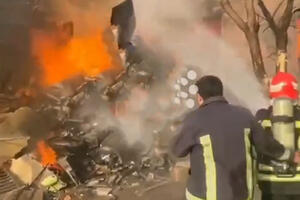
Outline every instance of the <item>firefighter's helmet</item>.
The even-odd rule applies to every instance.
[[[287,98],[295,100],[299,99],[298,98],[299,93],[298,90],[298,84],[297,80],[292,74],[284,72],[278,72],[273,78],[270,85],[270,96],[272,99],[281,98]]]

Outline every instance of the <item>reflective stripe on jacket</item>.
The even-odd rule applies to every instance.
[[[295,194],[300,195],[300,169],[299,165],[296,169],[296,173],[295,176],[283,177],[284,176],[279,177],[277,176],[273,167],[270,163],[272,158],[267,156],[258,154],[257,177],[260,189],[265,193],[280,194]],[[261,124],[265,130],[265,134],[272,135],[272,120],[271,122],[272,106],[267,109],[263,109],[259,110],[256,114],[256,118]],[[298,134],[298,140],[297,144],[299,149],[300,145],[300,136],[299,138],[300,130],[300,111],[297,105],[294,110],[295,126],[295,133]]]
[[[184,121],[181,131],[177,137],[173,147],[174,154],[180,157],[190,154],[191,170],[191,175],[188,182],[186,196],[188,200],[199,200],[203,199],[210,200],[248,200],[252,199],[253,192],[251,144],[255,144],[256,150],[265,154],[276,157],[282,156],[285,150],[284,147],[271,137],[269,137],[265,134],[263,129],[256,121],[252,114],[246,109],[228,104],[226,100],[222,97],[215,97],[207,100],[203,106],[189,114]]]

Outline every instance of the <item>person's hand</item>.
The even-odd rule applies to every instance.
[[[298,151],[296,152],[295,152],[294,156],[294,160],[293,161],[298,164],[300,164],[300,152]]]

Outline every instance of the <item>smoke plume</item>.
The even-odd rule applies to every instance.
[[[146,0],[142,1],[134,0],[137,19],[137,34],[143,37],[146,42],[154,48],[158,44],[171,52],[182,63],[181,67],[188,65],[194,65],[199,67],[204,74],[211,74],[219,76],[223,81],[228,92],[235,96],[235,98],[227,96],[229,100],[238,99],[238,102],[232,102],[244,105],[254,112],[261,107],[266,106],[267,102],[263,94],[262,90],[253,73],[251,66],[246,65],[247,61],[237,56],[236,52],[231,48],[230,44],[226,44],[223,40],[210,33],[199,20],[199,13],[204,13],[205,2],[200,3],[189,0],[190,1],[175,0],[171,2],[155,0]]]
[[[135,0],[134,2],[137,24],[136,36],[134,42],[143,58],[144,62],[138,66],[144,70],[154,75],[155,78],[150,88],[144,88],[137,86],[128,93],[129,95],[125,102],[125,112],[118,116],[116,121],[112,122],[114,117],[108,119],[100,112],[96,119],[106,119],[98,121],[105,122],[110,125],[115,124],[121,131],[130,145],[141,143],[145,146],[149,146],[153,140],[153,130],[161,130],[171,120],[175,118],[178,114],[172,103],[172,98],[175,92],[171,89],[175,81],[187,65],[197,66],[202,75],[206,75],[211,74],[219,76],[223,81],[225,85],[225,94],[231,103],[245,106],[254,112],[258,109],[267,105],[267,101],[264,96],[261,88],[253,73],[251,66],[247,65],[247,61],[237,56],[236,52],[231,48],[230,44],[226,44],[221,38],[218,38],[207,30],[200,20],[202,16],[207,15],[202,8],[205,2],[200,2],[177,0],[172,1],[172,3],[158,0],[145,0],[141,1]]]

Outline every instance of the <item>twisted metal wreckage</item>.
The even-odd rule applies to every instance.
[[[130,41],[132,36],[135,25],[133,6],[131,0],[127,0],[112,9],[111,24],[119,27],[118,46],[126,52],[126,68],[112,81],[107,81],[104,76],[94,78],[84,77],[78,81],[59,84],[42,93],[29,107],[24,106],[32,96],[28,95],[21,96],[0,94],[0,130],[1,134],[0,143],[1,148],[0,161],[4,165],[0,170],[0,199],[20,199],[24,200],[55,199],[91,199],[98,196],[103,196],[109,199],[117,199],[120,191],[130,188],[135,188],[136,196],[141,197],[145,193],[169,182],[169,172],[174,165],[165,145],[161,141],[161,132],[174,132],[174,127],[178,121],[174,120],[166,122],[161,131],[156,131],[156,136],[151,145],[146,149],[138,144],[133,147],[127,144],[121,130],[116,126],[108,127],[97,120],[93,120],[93,115],[77,117],[78,109],[92,101],[102,105],[103,113],[111,113],[111,119],[117,121],[109,108],[114,108],[127,97],[132,89],[138,85],[144,88],[150,88],[154,81],[159,81],[160,71],[157,75],[153,69],[153,63],[160,65],[157,61],[150,63],[144,59],[142,55]],[[73,24],[70,22],[64,25],[69,30],[73,28]],[[64,92],[72,88],[69,96]]]

